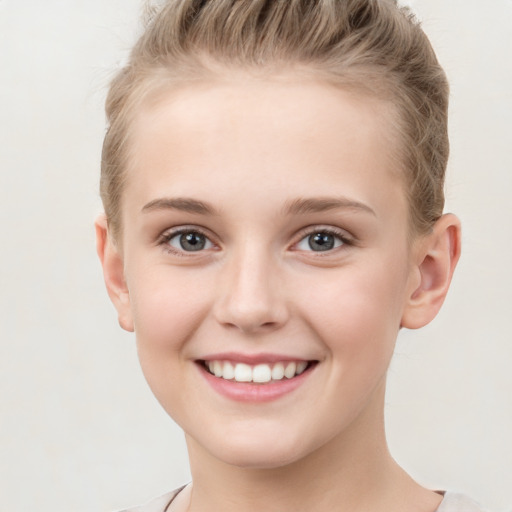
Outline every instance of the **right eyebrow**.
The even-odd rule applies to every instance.
[[[144,205],[141,211],[144,213],[159,210],[165,210],[167,209],[176,210],[203,215],[216,215],[218,214],[214,207],[207,203],[190,198],[157,198]]]

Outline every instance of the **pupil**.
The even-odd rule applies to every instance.
[[[309,245],[312,250],[319,251],[326,251],[332,249],[334,246],[334,238],[332,235],[325,233],[317,233],[310,236],[309,241]]]
[[[205,237],[197,233],[190,233],[182,234],[180,238],[180,244],[184,250],[191,251],[197,251],[202,250],[205,246],[206,242]]]

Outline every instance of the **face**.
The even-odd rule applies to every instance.
[[[380,418],[383,400],[384,379],[406,303],[414,286],[407,240],[408,210],[402,183],[394,167],[386,119],[386,105],[318,83],[299,83],[291,80],[250,80],[194,86],[171,92],[156,104],[143,110],[134,123],[131,143],[132,159],[122,203],[122,260],[126,290],[125,316],[134,324],[142,370],[156,397],[187,434],[189,441],[216,459],[245,467],[276,467],[296,461],[369,425],[360,418]]]

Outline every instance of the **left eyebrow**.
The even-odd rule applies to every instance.
[[[375,211],[367,205],[358,201],[343,197],[321,197],[319,198],[299,198],[287,203],[285,210],[285,214],[298,214],[317,213],[335,209],[354,209],[366,212],[376,216]]]
[[[143,213],[157,210],[164,210],[169,209],[182,211],[204,215],[216,215],[217,213],[213,206],[205,202],[190,198],[159,198],[154,200],[153,200],[143,206],[142,211]]]

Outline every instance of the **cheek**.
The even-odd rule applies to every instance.
[[[382,258],[371,263],[349,266],[339,269],[326,279],[310,283],[307,304],[303,303],[302,308],[310,323],[325,341],[332,353],[343,352],[344,360],[376,358],[392,352],[400,324],[406,280],[404,269],[406,263],[400,264]]]
[[[208,284],[199,278],[191,279],[187,272],[177,272],[170,268],[162,267],[153,272],[144,272],[140,277],[136,277],[131,284],[130,291],[130,297],[140,359],[142,364],[148,358],[156,364],[173,364],[180,363],[182,358],[186,357],[183,351],[187,341],[197,329],[211,308],[211,302],[208,291]],[[172,354],[174,358],[165,358]]]

